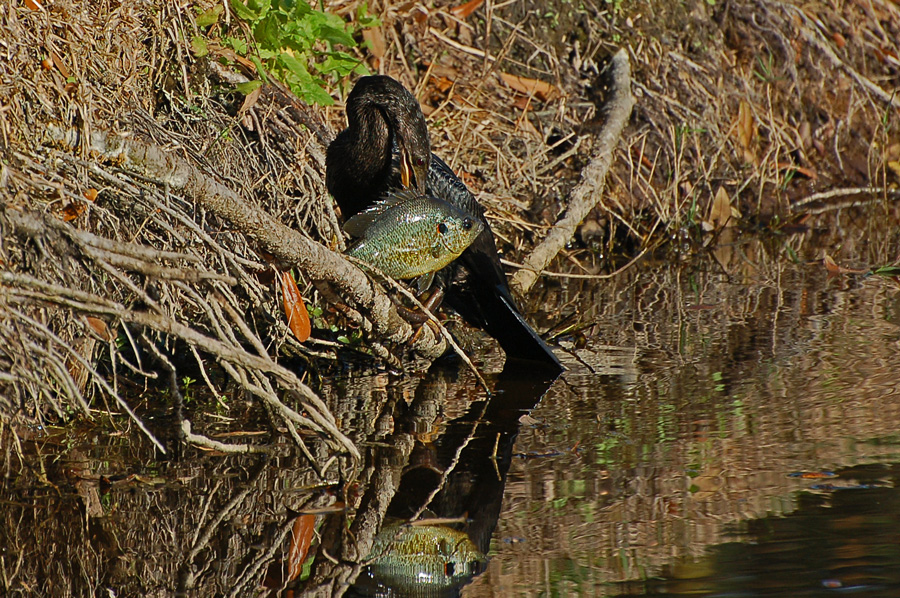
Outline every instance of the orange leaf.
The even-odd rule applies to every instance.
[[[51,50],[50,53],[50,58],[57,69],[67,80],[70,76],[70,71],[56,52]]]
[[[797,174],[812,180],[818,179],[816,171],[810,168],[798,166],[788,162],[780,162],[775,165],[778,170],[793,170]]]
[[[468,17],[483,4],[484,0],[471,0],[464,4],[451,8],[450,11],[456,18],[464,19]]]
[[[70,202],[61,209],[64,221],[69,222],[77,218],[86,211],[86,205],[81,202]]]
[[[288,582],[296,578],[302,572],[302,566],[306,559],[311,545],[315,527],[316,515],[305,514],[300,516],[295,520],[292,532],[291,541],[289,549],[287,566],[288,570],[287,579]]]
[[[846,45],[846,40],[839,32],[835,32],[831,35],[838,49],[843,49]]]
[[[83,197],[91,202],[95,201],[99,193],[95,188],[90,188],[83,192]]]
[[[32,10],[43,10],[43,6],[41,4],[38,0],[25,0],[26,7]]]
[[[547,101],[558,95],[558,89],[553,85],[543,81],[504,73],[500,73],[500,76],[507,85],[516,91],[528,95],[533,95],[541,101]]]
[[[284,309],[287,319],[289,328],[300,342],[306,341],[310,337],[311,327],[308,312],[296,283],[289,272],[282,272],[281,277],[284,305]]]
[[[93,316],[86,316],[85,319],[90,328],[103,340],[108,342],[113,340],[117,337],[112,332],[105,321],[102,320]]]

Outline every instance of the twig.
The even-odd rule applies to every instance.
[[[861,194],[872,195],[883,195],[900,197],[900,190],[888,189],[881,187],[852,187],[848,188],[833,189],[828,191],[818,192],[790,204],[790,209],[795,210],[801,207],[815,202],[827,200],[836,197]]]
[[[189,420],[185,419],[182,422],[182,430],[185,442],[200,446],[221,452],[231,454],[252,454],[267,453],[271,452],[270,448],[265,446],[245,444],[228,444],[213,440],[201,435],[196,435],[191,432],[191,425]]]
[[[875,96],[880,100],[896,108],[900,108],[900,98],[895,94],[890,94],[841,60],[828,43],[822,40],[815,24],[801,8],[779,3],[785,10],[793,13],[806,25],[800,28],[801,32],[807,41],[830,60],[833,66],[843,70],[856,82]]]
[[[632,266],[645,256],[652,248],[646,247],[624,265],[612,272],[607,274],[585,274],[565,273],[542,270],[537,274],[550,277],[594,280],[601,280],[614,278]],[[526,265],[503,259],[500,260],[502,264],[513,267],[523,269],[528,269]]]
[[[613,83],[607,122],[598,138],[598,151],[589,164],[582,172],[582,179],[572,193],[572,197],[565,214],[552,228],[545,239],[531,253],[524,261],[526,267],[518,271],[512,278],[512,284],[520,293],[526,293],[537,279],[537,273],[543,270],[573,236],[578,225],[587,215],[600,199],[606,175],[612,162],[613,153],[634,106],[634,98],[631,92],[630,65],[627,52],[622,48],[613,56],[610,66]]]

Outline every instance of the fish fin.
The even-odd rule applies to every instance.
[[[423,293],[429,289],[432,285],[434,278],[436,272],[433,271],[426,274],[417,277],[416,282],[419,293]]]
[[[375,221],[378,217],[389,209],[405,201],[417,198],[419,195],[413,191],[401,189],[389,193],[380,200],[374,203],[367,208],[348,219],[343,226],[343,230],[348,234],[354,237],[363,237],[368,229]]]

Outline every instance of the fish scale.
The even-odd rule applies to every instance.
[[[420,195],[405,191],[398,191],[348,220],[344,228],[349,234],[361,238],[348,251],[349,255],[373,265],[387,275],[399,279],[404,279],[427,276],[427,283],[419,286],[426,288],[430,285],[432,274],[457,258],[474,240],[483,229],[481,222],[452,204],[428,195]]]

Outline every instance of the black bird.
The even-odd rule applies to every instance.
[[[348,125],[328,147],[326,159],[326,184],[339,206],[345,220],[379,200],[389,190],[402,186],[410,186],[420,193],[425,192],[450,203],[481,220],[484,225],[482,232],[460,257],[440,272],[436,282],[446,294],[446,302],[470,324],[483,329],[500,343],[508,357],[539,363],[558,374],[563,368],[551,349],[525,321],[517,308],[501,266],[493,233],[484,215],[484,209],[448,165],[430,151],[430,143],[424,116],[417,100],[402,84],[387,76],[368,76],[360,79],[347,98],[346,107]]]

